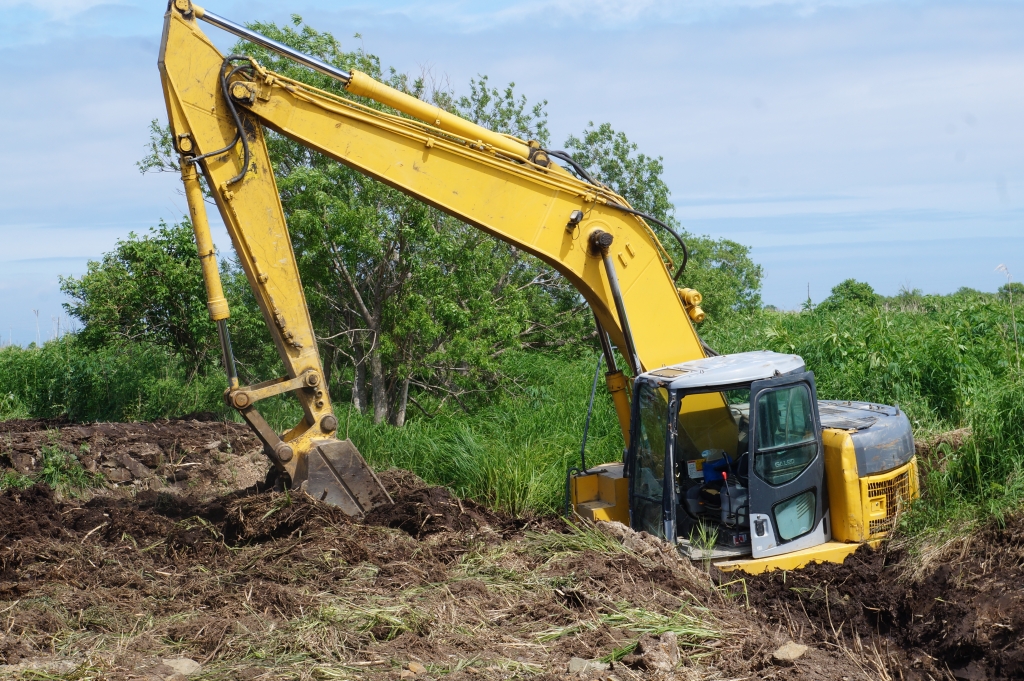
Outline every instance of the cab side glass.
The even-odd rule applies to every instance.
[[[794,479],[807,468],[816,456],[818,447],[815,435],[810,392],[806,385],[800,384],[760,393],[757,402],[757,448],[754,464],[754,472],[759,478],[772,485],[781,485]]]
[[[811,531],[815,517],[816,497],[815,491],[811,490],[776,504],[773,510],[778,533],[782,540],[788,541],[803,535]]]
[[[668,419],[667,391],[648,384],[640,384],[638,392],[639,420],[635,453],[633,489],[634,503],[634,527],[658,536],[664,536],[662,501],[664,493],[666,438]]]

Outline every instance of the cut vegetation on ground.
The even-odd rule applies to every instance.
[[[7,489],[0,498],[0,673],[15,678],[108,679],[171,678],[161,660],[193,660],[202,666],[192,678],[450,678],[455,679],[566,678],[571,667],[582,678],[751,678],[762,674],[787,679],[871,678],[871,663],[842,650],[813,647],[793,665],[771,657],[791,636],[746,608],[746,597],[716,585],[707,573],[682,560],[665,544],[621,527],[579,528],[556,518],[521,519],[495,512],[394,468],[381,474],[397,505],[376,510],[357,522],[302,495],[260,490],[252,440],[233,424],[181,421],[150,424],[103,424],[57,428],[37,422],[5,423],[6,457],[30,475],[43,447],[62,446],[75,453],[84,470],[104,471],[105,487],[73,495],[55,493],[45,484]]]
[[[198,662],[195,679],[438,679],[922,679],[1011,679],[1022,674],[1024,605],[1015,593],[1024,557],[1024,524],[1017,520],[941,546],[855,555],[844,566],[825,566],[755,578],[724,575],[681,560],[667,544],[617,525],[574,526],[554,517],[517,518],[457,497],[397,468],[381,474],[396,503],[356,521],[305,496],[264,490],[258,485],[267,467],[253,438],[238,424],[190,421],[62,426],[39,421],[1,424],[5,475],[36,481],[49,451],[60,450],[103,486],[54,492],[45,483],[7,486],[0,506],[0,676],[30,679],[182,679],[163,660]]]

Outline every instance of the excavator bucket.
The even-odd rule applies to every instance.
[[[338,507],[348,515],[360,515],[377,506],[394,503],[392,498],[352,442],[347,440],[320,440],[307,456],[307,477],[298,488],[319,500]]]

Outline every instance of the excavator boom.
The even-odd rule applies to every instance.
[[[337,426],[323,376],[317,345],[266,144],[264,128],[275,131],[424,202],[544,260],[568,279],[592,307],[604,342],[605,331],[626,360],[632,374],[706,356],[690,319],[700,315],[699,293],[677,289],[669,268],[671,260],[650,226],[622,198],[603,185],[579,179],[555,163],[538,144],[499,134],[389,87],[358,71],[346,72],[266,38],[184,0],[173,0],[166,14],[159,61],[170,126],[178,152],[208,289],[211,317],[218,323],[230,384],[226,397],[260,436],[273,463],[297,485],[306,480],[315,496],[331,500],[336,487],[353,513],[387,500],[386,494],[354,448],[334,439]],[[257,386],[240,386],[234,372],[226,323],[230,311],[221,291],[198,175],[202,172],[289,375]],[[198,27],[199,18],[285,55],[341,81],[350,95],[380,102],[404,115],[387,113],[268,71],[249,58],[222,55]],[[252,406],[261,398],[293,391],[305,411],[303,421],[279,438]],[[627,380],[612,364],[607,379],[626,440],[630,436]]]

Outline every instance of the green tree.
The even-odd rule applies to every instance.
[[[64,304],[66,311],[82,323],[81,339],[91,347],[137,342],[165,347],[182,358],[192,374],[205,370],[211,352],[217,345],[215,329],[208,315],[200,265],[190,223],[186,221],[171,226],[163,222],[143,237],[132,233],[99,261],[89,261],[86,273],[80,277],[61,277],[60,288],[72,301]]]
[[[763,269],[750,258],[750,248],[731,240],[694,235],[682,230],[675,216],[669,188],[663,179],[664,167],[662,158],[646,156],[624,133],[615,130],[607,123],[596,126],[591,121],[580,137],[570,136],[564,144],[575,160],[599,182],[606,184],[623,197],[635,208],[662,221],[681,234],[689,252],[689,261],[678,285],[699,289],[704,295],[703,307],[711,321],[720,320],[735,312],[751,312],[761,306],[760,290]],[[661,241],[676,262],[680,262],[683,256],[673,237],[660,231]]]
[[[461,404],[497,383],[496,357],[509,349],[571,344],[581,336],[579,298],[567,283],[541,262],[440,212],[283,137],[271,133],[268,144],[312,314],[325,357],[325,367],[332,377],[351,366],[351,397],[356,408],[372,412],[375,420],[403,424],[410,400],[419,407],[423,398],[437,405],[450,399]],[[291,27],[254,23],[253,29],[345,69],[355,68],[415,96],[427,99],[501,132],[547,141],[546,117],[542,104],[531,105],[510,86],[502,90],[490,87],[485,76],[471,82],[469,94],[456,99],[451,92],[428,92],[423,80],[382,69],[378,58],[360,51],[344,52],[336,39],[302,24],[296,16]],[[343,97],[351,97],[337,82],[248,44],[238,44],[235,51],[246,52],[271,69]],[[381,109],[375,101],[359,100],[362,104]]]
[[[843,281],[832,288],[830,294],[816,309],[823,313],[831,313],[847,307],[858,307],[867,308],[879,305],[882,299],[869,284],[851,278]]]
[[[999,287],[998,294],[1001,299],[1009,301],[1009,300],[1013,299],[1018,302],[1020,301],[1024,301],[1024,283],[1009,281],[1009,282]]]

